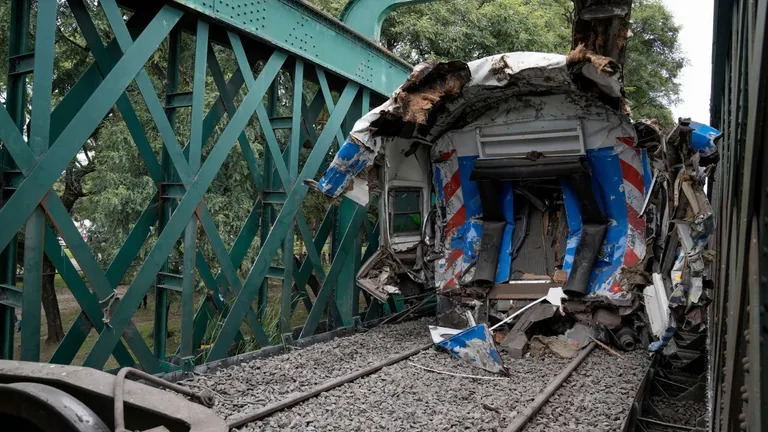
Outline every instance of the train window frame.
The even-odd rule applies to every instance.
[[[424,191],[420,187],[396,186],[388,189],[388,199],[389,203],[388,207],[389,225],[390,235],[394,237],[405,237],[420,236],[423,222],[423,195]],[[397,231],[395,221],[397,215],[413,215],[417,213],[419,220],[419,225],[416,230],[404,231]],[[396,210],[397,196],[402,193],[415,194],[415,199],[416,209]],[[413,204],[414,199],[412,198],[409,205]]]

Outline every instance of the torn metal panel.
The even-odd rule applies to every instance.
[[[495,347],[494,341],[490,331],[485,324],[481,324],[469,328],[435,345],[436,346],[465,361],[477,367],[493,373],[506,375],[507,371],[504,367],[500,356]]]
[[[325,194],[330,196],[337,197],[346,191],[352,180],[366,168],[371,165],[376,155],[376,152],[351,140],[347,140],[341,147],[323,176],[318,183],[319,190]]]

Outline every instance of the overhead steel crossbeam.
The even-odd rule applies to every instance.
[[[27,0],[12,0],[10,58],[15,67],[9,71],[6,106],[0,108],[0,170],[1,182],[0,224],[0,357],[14,358],[14,309],[23,309],[20,359],[68,364],[91,342],[83,365],[102,369],[112,355],[120,366],[138,366],[153,373],[191,366],[198,359],[216,360],[230,355],[232,347],[248,336],[260,346],[312,335],[319,329],[353,325],[355,320],[376,315],[381,306],[367,297],[366,310],[358,311],[360,291],[355,289],[353,278],[360,261],[376,248],[377,228],[367,223],[367,208],[345,201],[341,213],[332,206],[314,234],[300,208],[310,188],[304,183],[318,174],[329,151],[344,140],[354,120],[369,110],[371,99],[381,99],[404,79],[410,67],[334,20],[299,2],[260,1],[261,19],[254,8],[225,17],[216,2],[176,1],[136,7],[128,13],[122,8],[139,2],[101,0],[99,4],[113,37],[105,45],[93,20],[93,6],[83,0],[66,1],[94,61],[55,107],[51,99],[59,2],[38,2],[34,46],[29,46],[31,6]],[[118,111],[157,190],[109,265],[104,268],[83,238],[53,186],[111,110]],[[227,249],[204,197],[236,143],[258,196],[231,247]],[[40,358],[42,259],[47,255],[82,309],[50,358]],[[134,322],[136,311],[150,289],[156,290],[152,349]],[[277,40],[281,30],[267,24],[263,17],[284,23],[294,19],[307,29],[301,38],[317,41],[320,50]],[[144,65],[166,40],[168,44],[165,92],[159,96]],[[177,294],[181,297],[180,343],[169,361],[167,299]],[[276,334],[266,329],[267,279],[282,279],[279,295],[279,326]],[[190,92],[180,91],[182,31],[195,38]],[[122,295],[117,290],[145,244],[150,248]],[[189,141],[183,142],[176,129],[180,109],[190,109]],[[18,286],[15,246],[24,229],[24,278]],[[235,72],[225,73],[213,44],[230,51],[235,61]],[[260,246],[244,281],[238,273],[257,237]],[[295,331],[290,324],[299,302],[308,310],[306,321]],[[324,268],[320,255],[330,235],[335,245],[329,269]],[[167,260],[177,245],[183,245],[181,267],[172,268]],[[308,256],[294,264],[293,249],[298,235]],[[313,273],[321,287],[310,295],[306,288]],[[25,82],[31,78],[34,90],[30,102],[25,99]],[[199,280],[208,292],[196,302],[194,292]],[[197,241],[206,240],[213,257],[206,259]],[[260,134],[247,133],[252,117],[260,125]],[[290,106],[290,116],[278,117],[278,105]],[[299,155],[307,141],[312,145],[303,164]],[[366,231],[371,242],[363,253],[360,237]],[[135,86],[140,103],[128,97],[128,86]],[[200,346],[212,326],[217,327],[207,346]],[[155,128],[159,142],[152,143],[146,128]],[[263,143],[263,155],[255,152],[253,139]],[[56,237],[61,238],[74,259],[69,259]],[[340,59],[330,53],[344,51],[350,56]],[[229,1],[221,4],[245,6],[245,2]],[[282,266],[274,264],[280,249]],[[29,134],[21,133],[28,122]]]
[[[187,7],[235,28],[244,35],[254,37],[343,77],[364,86],[381,95],[389,95],[405,80],[412,70],[411,65],[384,49],[371,38],[374,34],[361,34],[328,15],[304,1],[292,0],[172,0],[177,4]]]

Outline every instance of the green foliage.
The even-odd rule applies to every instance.
[[[382,42],[387,48],[414,64],[422,61],[454,59],[471,60],[498,53],[517,51],[530,51],[568,53],[571,44],[572,0],[438,0],[434,2],[398,9],[385,21],[382,31]],[[641,119],[657,118],[664,126],[674,123],[668,106],[679,101],[680,84],[677,80],[686,61],[681,51],[678,38],[680,28],[674,22],[673,17],[660,0],[635,0],[631,18],[632,36],[629,40],[625,68],[625,83],[634,118]],[[337,17],[346,0],[313,0],[314,5]]]
[[[414,63],[428,59],[444,60],[451,59],[472,60],[493,54],[515,51],[535,51],[567,53],[570,46],[570,17],[571,3],[567,0],[458,0],[454,1],[439,1],[402,9],[395,12],[386,20],[382,33],[382,39],[385,46],[405,59]]]
[[[686,62],[678,41],[680,26],[676,25],[670,13],[660,0],[636,0],[632,13],[631,22],[632,37],[628,40],[627,56],[625,66],[625,77],[627,97],[632,104],[633,117],[639,119],[657,118],[663,126],[669,126],[676,123],[668,106],[678,103],[680,91],[679,75]]]

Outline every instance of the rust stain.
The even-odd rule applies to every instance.
[[[568,54],[566,62],[569,68],[581,62],[590,62],[601,72],[612,75],[619,71],[621,67],[615,60],[609,57],[597,54],[591,50],[587,49],[584,43],[581,43],[573,50]]]
[[[427,62],[417,66],[396,95],[395,100],[400,114],[403,121],[422,125],[426,124],[430,113],[439,103],[459,96],[464,86],[469,82],[471,75],[466,63],[459,61],[437,63]]]

